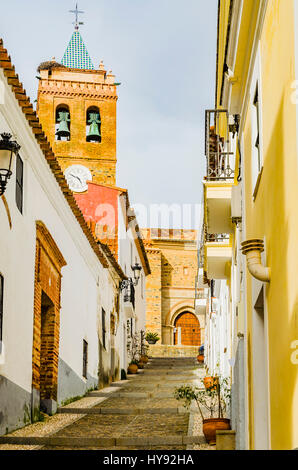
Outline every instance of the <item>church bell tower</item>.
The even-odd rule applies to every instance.
[[[75,28],[60,64],[54,59],[50,61],[41,63],[38,69],[40,75],[37,104],[37,112],[44,131],[48,138],[71,189],[76,192],[84,192],[87,188],[86,181],[91,180],[96,183],[112,185],[116,185],[116,114],[117,94],[115,78],[111,71],[107,72],[102,62],[97,69],[95,69],[79,30],[78,14],[82,13],[77,8],[72,12],[76,14]]]

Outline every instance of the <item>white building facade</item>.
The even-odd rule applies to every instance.
[[[119,284],[126,278],[108,248],[97,243],[82,216],[46,139],[36,116],[1,42],[2,66],[0,70],[0,133],[10,133],[20,146],[19,155],[14,157],[12,171],[5,193],[0,200],[0,246],[1,302],[0,407],[0,434],[4,434],[39,418],[41,411],[54,414],[58,406],[101,385],[104,372],[108,375],[107,381],[120,374],[115,372],[115,354],[113,359],[112,350],[115,345],[122,362],[119,366],[125,368],[124,349],[120,325],[123,321],[119,301]],[[106,371],[103,366],[102,343],[110,360]],[[103,328],[103,312],[107,313]]]

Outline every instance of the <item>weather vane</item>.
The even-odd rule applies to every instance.
[[[83,11],[78,10],[78,5],[76,2],[76,8],[75,10],[71,10],[68,12],[76,14],[75,15],[75,22],[72,23],[75,25],[75,30],[77,30],[79,29],[79,25],[83,25],[84,24],[83,22],[79,22],[79,14],[83,14],[85,12]]]

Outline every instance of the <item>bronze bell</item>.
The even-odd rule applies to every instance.
[[[95,113],[90,113],[89,116],[88,124],[90,124],[90,126],[88,134],[86,140],[89,142],[99,142],[101,139],[101,135],[99,129],[99,125],[101,122],[99,118],[99,114]]]
[[[58,120],[59,122],[59,127],[56,133],[58,140],[61,140],[62,137],[66,137],[68,141],[70,138],[70,133],[68,125],[68,122],[70,122],[69,115],[70,114],[66,111],[62,111],[60,113],[59,111],[59,116]]]

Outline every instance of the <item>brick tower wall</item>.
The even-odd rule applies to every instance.
[[[80,164],[88,167],[92,174],[93,182],[112,185],[116,185],[116,115],[117,95],[113,80],[107,81],[101,71],[74,71],[62,68],[53,70],[51,74],[47,71],[41,71],[41,78],[39,82],[37,112],[43,128],[59,161],[63,172],[69,165]],[[101,126],[101,142],[95,143],[86,141],[86,119],[87,109],[95,105],[100,110]],[[55,139],[56,109],[60,105],[68,105],[70,116],[70,141],[59,141]]]

